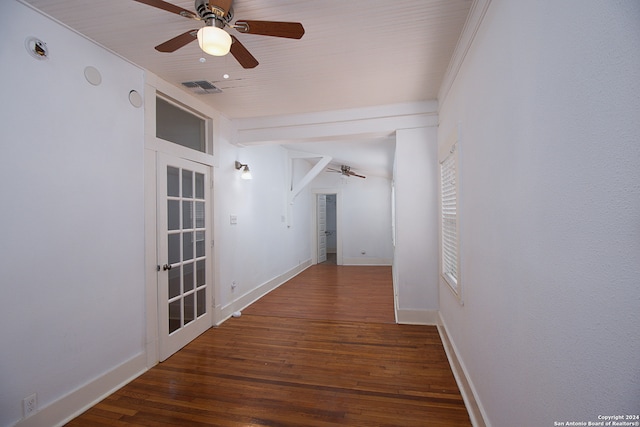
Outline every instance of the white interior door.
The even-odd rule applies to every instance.
[[[158,253],[158,308],[160,361],[164,360],[212,326],[212,296],[211,269],[212,249],[208,242],[212,242],[210,212],[210,167],[194,162],[160,153],[158,153],[157,183]]]
[[[327,230],[326,217],[326,194],[318,194],[317,197],[317,244],[318,244],[317,253],[318,263],[325,262],[327,259],[327,238],[326,234]]]

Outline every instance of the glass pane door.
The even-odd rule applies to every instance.
[[[210,190],[206,187],[209,180],[209,167],[201,164],[159,154],[158,181],[158,193],[159,290],[160,300],[159,304],[161,361],[165,359],[205,330],[211,326],[211,290],[209,265],[212,258],[206,241],[211,241],[208,213]]]

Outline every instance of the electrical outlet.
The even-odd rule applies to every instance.
[[[37,406],[37,395],[38,394],[34,393],[33,394],[23,399],[23,414],[24,418],[25,418],[31,415],[36,412]]]

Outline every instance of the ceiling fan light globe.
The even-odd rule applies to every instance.
[[[229,53],[232,42],[231,36],[225,31],[223,29],[212,26],[206,26],[198,29],[197,36],[199,47],[206,53],[215,56],[223,56]]]

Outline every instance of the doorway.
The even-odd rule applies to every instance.
[[[326,223],[326,258],[325,262],[331,264],[337,264],[337,222],[336,199],[336,194],[327,194],[326,197],[325,211]]]
[[[313,246],[314,264],[323,263],[328,263],[338,265],[342,265],[342,242],[340,230],[340,194],[338,190],[333,191],[329,190],[314,190],[314,203],[315,207],[314,211],[313,232]]]

